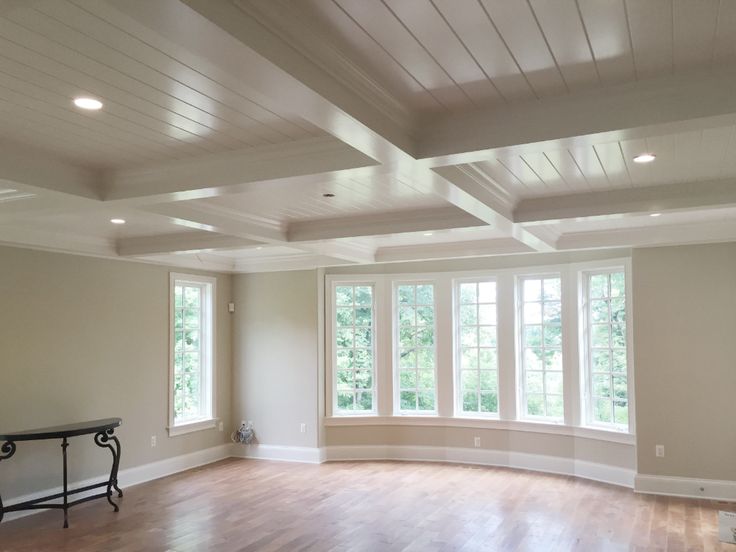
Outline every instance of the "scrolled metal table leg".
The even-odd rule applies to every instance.
[[[16,450],[16,444],[11,441],[6,441],[0,448],[0,461],[7,459],[13,456]],[[4,516],[4,508],[1,496],[0,499],[0,523]]]
[[[107,486],[107,500],[114,508],[115,513],[119,511],[119,507],[112,499],[112,491],[113,487],[118,493],[118,496],[122,498],[123,494],[118,485],[118,479],[117,481],[121,452],[121,446],[119,441],[114,434],[114,429],[109,429],[106,431],[102,431],[95,434],[94,440],[97,445],[110,450],[113,457],[113,462]]]

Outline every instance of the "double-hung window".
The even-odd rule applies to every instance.
[[[627,431],[629,423],[629,402],[627,364],[626,301],[625,273],[623,269],[583,273],[583,316],[585,321],[584,344],[584,361],[586,381],[586,405],[588,425],[603,425]]]
[[[333,365],[335,369],[335,401],[332,406],[338,414],[352,413],[357,414],[375,413],[376,409],[375,356],[374,333],[374,288],[372,284],[341,284],[334,286],[334,302]]]
[[[557,275],[535,277],[522,277],[519,282],[520,346],[520,371],[521,417],[559,422],[564,419],[563,390],[561,292],[561,277]]]
[[[173,434],[214,426],[215,410],[214,394],[215,390],[214,367],[214,318],[215,278],[171,273],[170,278],[170,323],[171,327],[170,374],[170,395],[169,432]]]
[[[469,281],[455,282],[455,302],[456,360],[456,410],[462,414],[498,415],[498,373],[496,283],[494,280]]]
[[[396,283],[395,288],[396,335],[395,358],[396,373],[395,384],[395,406],[397,411],[403,414],[410,413],[435,413],[437,409],[436,377],[435,312],[434,285],[430,283]]]

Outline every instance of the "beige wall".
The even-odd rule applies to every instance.
[[[253,420],[259,443],[270,445],[318,447],[319,374],[318,357],[318,304],[317,271],[288,271],[275,273],[234,275],[233,294],[236,305],[234,336],[234,395],[233,414],[236,421]],[[301,433],[299,426],[306,423],[306,433]]]
[[[229,435],[215,429],[169,438],[166,430],[168,394],[169,269],[162,266],[0,247],[0,432],[115,416],[123,417],[123,425],[117,432],[123,444],[122,468],[136,466],[225,443]],[[19,443],[15,457],[0,463],[0,491],[4,500],[61,485],[61,451],[58,442],[46,443]],[[217,285],[217,411],[228,429],[231,425],[231,317],[226,308],[231,296],[231,275],[219,275]],[[98,475],[109,469],[110,453],[93,445],[91,436],[72,438],[69,449],[72,481]],[[157,448],[150,448],[150,436],[157,435]]]
[[[637,447],[639,473],[648,474],[727,480],[736,480],[736,359],[733,345],[736,341],[736,243],[710,245],[656,248],[635,250],[633,256],[633,286]],[[665,445],[665,458],[656,458],[655,444]]]

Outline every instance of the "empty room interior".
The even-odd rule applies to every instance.
[[[398,551],[734,551],[736,545],[736,0],[0,0],[0,552]]]

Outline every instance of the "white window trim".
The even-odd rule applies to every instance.
[[[397,416],[437,416],[439,407],[438,368],[438,362],[437,341],[438,337],[437,326],[437,282],[433,279],[395,279],[391,278],[391,291],[392,303],[391,307],[392,335],[392,355],[393,413]],[[433,351],[434,358],[435,404],[435,409],[430,411],[408,410],[402,410],[400,401],[399,364],[399,334],[400,328],[399,319],[398,287],[402,285],[433,285],[433,336],[434,340]]]
[[[378,290],[383,287],[378,285],[380,280],[366,276],[354,277],[347,276],[342,278],[327,276],[325,279],[328,291],[325,295],[325,314],[327,331],[325,338],[328,353],[325,357],[330,384],[326,390],[327,415],[338,417],[356,417],[377,416],[378,410],[379,398],[381,394],[379,390],[378,373],[379,360],[378,356],[379,346],[381,339],[377,325],[379,309]],[[372,337],[373,371],[372,385],[373,401],[373,409],[369,411],[359,411],[339,410],[337,403],[337,348],[334,342],[337,331],[334,300],[336,289],[339,285],[360,286],[369,286],[373,287],[372,300]]]
[[[635,434],[634,358],[633,353],[633,320],[631,280],[631,259],[626,258],[588,265],[579,266],[577,273],[578,289],[578,319],[580,323],[578,331],[578,338],[580,365],[580,397],[581,415],[580,426],[598,431],[606,431],[614,433]],[[588,276],[595,274],[607,273],[624,270],[625,280],[626,337],[627,365],[627,387],[629,412],[628,428],[612,423],[608,424],[593,421],[592,412],[590,381],[590,353],[588,329],[588,321],[589,313],[587,308]]]
[[[217,413],[216,324],[216,278],[198,275],[171,272],[169,280],[169,368],[168,391],[168,424],[167,429],[170,437],[181,435],[193,432],[215,428],[219,421]],[[207,296],[204,307],[207,311],[203,317],[208,326],[206,331],[207,339],[201,339],[207,359],[207,389],[204,393],[209,404],[209,416],[203,418],[175,424],[174,415],[174,326],[175,300],[175,287],[177,282],[192,283],[206,286]]]
[[[567,300],[565,292],[567,273],[566,267],[562,266],[551,270],[517,273],[515,280],[515,327],[516,335],[515,344],[516,348],[517,406],[516,420],[555,425],[564,425],[568,414],[568,401],[566,397],[565,389],[568,370],[566,370],[567,362],[567,357],[565,349],[565,335],[568,331],[568,322],[564,314],[564,306]],[[562,340],[561,350],[563,367],[562,371],[563,377],[563,417],[559,419],[545,416],[526,415],[526,394],[524,389],[525,371],[523,360],[523,281],[530,279],[547,279],[556,277],[560,279],[561,328]]]
[[[452,278],[452,312],[453,316],[452,325],[453,340],[452,345],[453,350],[454,416],[458,418],[469,419],[486,419],[495,420],[499,419],[503,408],[503,394],[501,390],[501,374],[499,347],[499,328],[500,322],[499,317],[498,294],[499,284],[497,276],[485,276],[457,278]],[[462,356],[460,336],[460,284],[465,283],[479,283],[481,282],[492,282],[496,284],[496,300],[495,304],[497,320],[496,326],[497,382],[497,396],[498,412],[494,413],[472,412],[463,412],[462,405],[461,367]]]
[[[327,274],[324,278],[326,345],[325,426],[399,425],[440,425],[450,427],[472,427],[559,434],[631,444],[635,438],[634,370],[633,359],[633,312],[631,308],[631,260],[627,256],[599,260],[545,265],[518,266],[507,268],[414,273]],[[581,291],[575,277],[580,271],[626,266],[628,324],[627,329],[629,364],[629,433],[610,428],[584,426],[581,382],[578,350],[579,343],[578,306],[575,295]],[[519,276],[559,274],[562,280],[563,337],[564,421],[557,423],[546,420],[522,419],[518,417],[518,390],[517,319],[507,319],[512,311],[518,319],[516,281]],[[462,414],[455,409],[454,334],[454,281],[463,280],[495,279],[497,283],[497,332],[499,361],[499,418]],[[436,335],[438,415],[401,415],[393,412],[393,358],[392,281],[435,281],[435,327],[450,330]],[[349,283],[372,283],[375,287],[374,296],[376,326],[374,336],[376,350],[375,371],[377,412],[362,414],[334,414],[334,382],[332,334],[332,285],[334,281]],[[437,303],[439,297],[445,297],[448,305]],[[508,289],[513,290],[509,298],[501,295]],[[448,322],[439,318],[443,311],[449,318]],[[446,370],[451,371],[443,386]],[[445,389],[452,381],[453,389]]]

